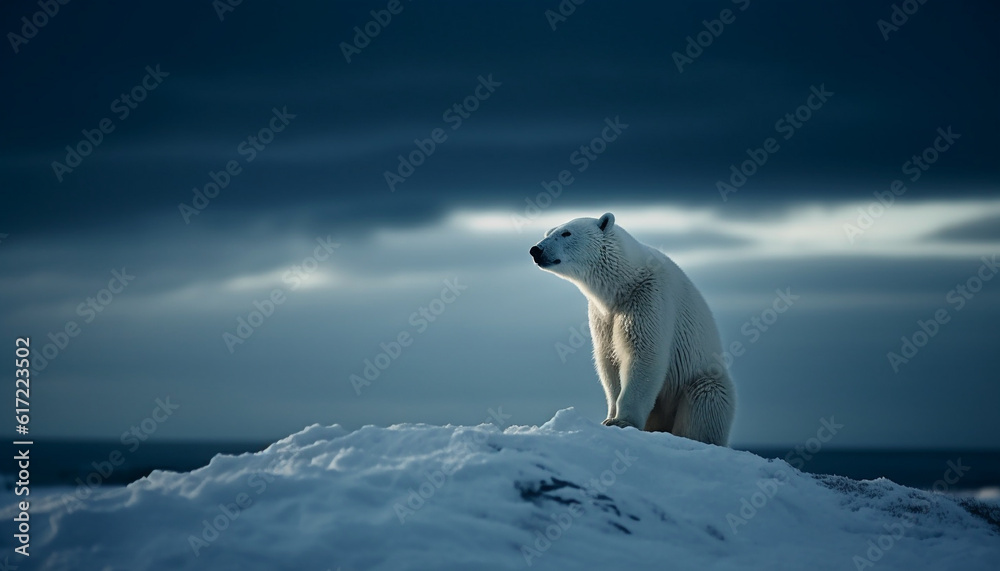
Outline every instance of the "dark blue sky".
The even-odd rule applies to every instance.
[[[63,6],[24,44],[12,38],[39,9],[35,2],[3,5],[4,133],[0,146],[2,329],[5,338],[28,334],[39,341],[75,320],[82,330],[36,377],[35,428],[39,434],[117,437],[166,394],[183,404],[159,434],[176,438],[275,438],[310,423],[479,422],[500,405],[519,423],[541,423],[560,407],[576,405],[600,421],[603,398],[585,348],[562,359],[557,348],[586,317],[580,293],[532,267],[526,251],[551,221],[614,210],[620,225],[679,260],[705,292],[726,342],[750,340],[742,325],[770,307],[777,288],[803,292],[802,300],[732,364],[742,400],[735,443],[793,444],[811,436],[823,416],[849,419],[841,445],[1000,446],[996,416],[1000,282],[987,282],[960,310],[946,297],[1000,250],[997,6],[980,2],[927,2],[885,38],[876,22],[892,18],[892,2],[727,2],[583,3],[553,30],[544,13],[558,2],[408,2],[348,64],[342,50],[387,2],[241,4],[220,20],[211,2]],[[894,373],[885,355],[942,307],[952,318],[911,363]],[[222,337],[278,286],[286,301],[232,354]],[[403,331],[415,340],[359,397],[348,380]],[[470,288],[422,331],[409,319],[456,276]],[[717,185],[771,137],[777,146],[742,187],[722,200]],[[446,138],[391,192],[384,176],[439,128]],[[843,230],[898,178],[907,187],[861,236]],[[123,267],[136,276],[105,308],[79,311]],[[52,165],[103,125],[100,143],[71,171],[56,176]],[[538,218],[527,204],[565,169],[575,178]],[[300,289],[287,277],[316,253],[317,240],[337,243]],[[583,164],[577,153],[616,119],[628,126]],[[227,186],[195,216],[181,212],[214,177]],[[718,34],[679,71],[673,54],[688,49],[688,37],[707,39],[705,20]],[[914,154],[935,159],[925,170],[911,162]],[[134,88],[142,102],[122,101]],[[950,127],[958,139],[938,139]]]

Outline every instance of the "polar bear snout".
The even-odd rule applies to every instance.
[[[544,267],[558,264],[562,261],[560,259],[548,260],[543,249],[536,244],[529,249],[529,253],[532,257],[534,262],[539,266]]]

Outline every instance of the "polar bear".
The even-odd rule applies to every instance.
[[[718,357],[722,352],[718,331],[707,303],[684,272],[661,251],[641,243],[616,224],[613,214],[607,213],[599,218],[577,218],[548,231],[529,252],[537,266],[575,284],[588,299],[589,325],[593,342],[596,368],[606,394],[609,414],[603,425],[623,427],[631,426],[648,431],[665,431],[702,442],[726,446],[735,411],[735,387]]]

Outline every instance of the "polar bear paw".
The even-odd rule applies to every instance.
[[[608,418],[602,422],[603,425],[608,426],[616,426],[622,428],[634,426],[629,423],[623,420],[618,419],[614,419]]]

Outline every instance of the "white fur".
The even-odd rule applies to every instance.
[[[681,269],[660,251],[639,242],[614,223],[614,216],[610,212],[599,218],[578,218],[551,230],[531,251],[538,266],[577,285],[589,301],[589,319],[597,371],[604,387],[608,405],[606,425],[631,426],[650,431],[665,431],[699,441],[726,446],[735,410],[735,388],[724,367],[717,361],[722,349],[715,322],[704,299]]]

